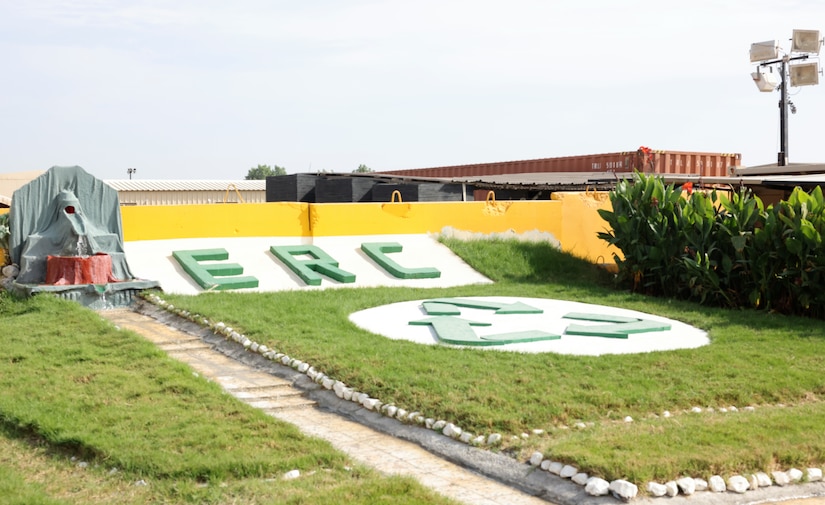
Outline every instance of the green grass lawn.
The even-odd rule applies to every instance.
[[[497,284],[436,289],[372,288],[270,293],[218,293],[195,296],[163,296],[174,305],[229,324],[252,339],[308,363],[332,377],[377,399],[454,423],[472,434],[503,433],[503,450],[525,460],[533,450],[607,479],[626,478],[638,483],[688,475],[697,477],[821,465],[825,462],[825,431],[815,428],[825,423],[825,405],[820,401],[825,387],[825,322],[746,311],[721,310],[673,300],[646,298],[613,289],[605,271],[544,245],[504,241],[465,242],[454,240],[445,242],[468,263]],[[488,352],[439,346],[425,346],[375,335],[354,326],[348,319],[349,313],[387,303],[427,298],[470,296],[521,296],[562,299],[616,306],[670,317],[709,331],[711,344],[702,348],[630,355],[582,356]],[[545,434],[522,439],[518,435],[544,429]],[[692,407],[700,407],[704,412],[692,413]],[[734,405],[738,411],[721,412]],[[630,415],[635,422],[623,422]]]
[[[500,449],[525,461],[534,450],[606,479],[627,478],[638,484],[688,475],[699,477],[825,464],[825,404],[821,400],[824,388],[825,322],[746,311],[725,311],[677,301],[646,298],[613,289],[605,271],[543,245],[509,241],[447,242],[452,249],[496,284],[437,289],[371,288],[269,293],[212,293],[195,296],[162,295],[173,304],[235,327],[250,338],[309,363],[326,374],[376,398],[450,422],[474,434],[503,433]],[[92,311],[44,295],[20,302],[0,295],[0,496],[13,496],[6,503],[314,503],[321,502],[384,503],[446,503],[408,479],[384,478],[355,465],[330,447],[231,398],[136,335],[116,329]],[[645,354],[592,357],[479,351],[391,340],[357,328],[347,319],[351,312],[389,303],[427,297],[520,296],[563,299],[618,306],[680,320],[710,332],[711,344],[702,348]],[[285,482],[278,476],[297,468],[307,477]],[[149,486],[134,486],[142,478]],[[720,412],[734,405],[739,411]],[[79,460],[90,464],[79,470]]]
[[[197,376],[190,368],[172,359],[140,336],[119,330],[93,312],[74,303],[43,295],[20,301],[0,293],[0,504],[119,503],[219,504],[299,503],[451,503],[408,478],[386,477],[354,464],[324,441],[302,435],[295,426],[280,422],[222,392],[220,387]],[[296,468],[303,476],[287,481],[280,477]]]

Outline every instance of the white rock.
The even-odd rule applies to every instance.
[[[249,339],[245,337],[244,336],[241,340],[241,344],[242,344],[244,348],[249,349],[252,345],[254,342]]]
[[[790,483],[790,479],[788,475],[784,472],[778,471],[774,471],[770,473],[773,479],[773,480],[777,485],[782,486],[788,485]]]
[[[745,406],[743,410],[750,412],[751,412],[755,411],[755,407],[751,406]]]
[[[547,459],[546,459],[542,461],[540,465],[541,470],[547,471],[549,468],[552,462],[551,460]]]
[[[663,417],[667,418],[671,417],[671,413],[668,411],[664,411],[662,415]]]
[[[772,485],[772,481],[769,475],[763,472],[759,472],[755,474],[759,487],[767,487]]]
[[[603,479],[599,478],[591,478],[587,483],[585,487],[585,492],[592,496],[603,496],[608,494],[609,490],[610,483]]]
[[[548,467],[548,472],[557,475],[559,475],[564,467],[564,464],[560,462],[551,462],[551,463]]]
[[[679,490],[678,486],[675,481],[669,481],[665,483],[666,492],[666,496],[673,497],[678,495]]]
[[[723,407],[719,409],[719,412],[723,413],[727,413],[728,411],[728,409],[724,407]]]
[[[344,388],[342,391],[343,395],[342,398],[347,401],[351,401],[353,393],[353,390],[350,388]]]
[[[269,350],[269,348],[265,345],[262,344],[258,346],[257,352],[258,352],[263,355],[267,353]]]
[[[369,399],[369,395],[366,393],[361,392],[357,394],[357,398],[355,393],[352,395],[357,399],[357,403],[363,403],[365,399]]]
[[[618,498],[626,502],[635,498],[638,492],[638,487],[628,481],[622,479],[613,481],[609,485],[609,489],[612,494]]]
[[[633,422],[633,418],[631,416],[627,416],[624,418],[624,422],[629,423]]]
[[[480,435],[478,436],[472,440],[472,444],[476,446],[479,446],[485,443],[485,439],[484,435]]]
[[[346,384],[340,381],[335,381],[333,385],[332,389],[336,394],[337,396],[342,397],[343,395],[343,390],[346,389]]]
[[[810,482],[815,482],[823,480],[823,474],[821,468],[807,468],[807,480]]]
[[[544,458],[542,453],[540,452],[534,452],[531,456],[529,460],[529,464],[534,467],[539,466],[542,462]]]
[[[424,424],[427,429],[432,429],[433,426],[435,422],[435,420],[431,418],[426,418]]]
[[[677,479],[676,483],[680,491],[685,495],[692,495],[696,491],[695,480],[689,477]]]
[[[787,473],[790,480],[790,481],[795,483],[801,481],[804,474],[801,470],[795,468],[791,468]]]
[[[727,483],[727,490],[741,494],[745,493],[750,487],[750,483],[747,478],[740,475],[736,475],[728,478]]]
[[[380,406],[380,400],[367,397],[360,402],[362,406],[370,410],[377,410]]]
[[[394,418],[396,416],[398,409],[396,406],[390,405],[386,408],[385,414],[389,417],[390,417]]]
[[[330,390],[332,389],[335,383],[334,379],[329,378],[327,378],[323,380],[322,385],[325,389]]]
[[[291,358],[287,355],[285,355],[281,357],[281,363],[285,365],[288,365],[291,360]]]
[[[575,467],[571,465],[564,465],[559,474],[562,478],[569,478],[578,473],[578,469]]]
[[[589,475],[586,473],[580,472],[571,477],[571,481],[577,484],[582,486],[586,485],[589,480]]]
[[[757,490],[759,487],[759,482],[757,477],[755,474],[751,474],[748,478],[749,484],[749,490]]]
[[[695,478],[694,481],[695,491],[699,492],[700,491],[707,491],[708,487],[708,483],[706,480],[699,478]]]
[[[710,477],[709,482],[709,489],[713,492],[722,492],[726,491],[727,487],[725,482],[723,478],[719,475],[715,475]]]
[[[733,406],[729,407],[729,409],[731,412],[736,412],[738,411],[737,407]]]
[[[696,406],[691,409],[691,412],[696,413],[701,413],[702,411],[703,410],[699,407],[696,407]]]
[[[649,482],[647,485],[647,491],[651,496],[658,497],[664,496],[667,492],[667,488],[665,485],[655,482]]]
[[[441,431],[447,424],[447,422],[443,420],[439,420],[432,424],[432,429],[436,431]]]
[[[574,424],[574,428],[579,429],[584,429],[586,428],[586,424],[582,422],[578,422]]]
[[[258,351],[260,347],[258,343],[257,342],[253,342],[249,347],[249,350],[253,352],[258,352]]]
[[[286,480],[291,480],[300,477],[300,471],[296,469],[288,472],[283,475],[283,479]]]
[[[545,430],[541,429],[533,429],[532,432],[535,435],[541,435],[545,433]]]
[[[501,442],[501,438],[502,438],[501,434],[497,433],[493,433],[488,436],[486,441],[486,445],[495,445]]]
[[[402,408],[397,408],[396,418],[400,420],[406,420],[407,415],[408,413],[409,412]]]
[[[310,367],[310,365],[302,362],[297,368],[297,369],[300,373],[304,373],[307,372]]]
[[[459,435],[458,439],[463,443],[468,444],[473,443],[474,437],[473,433],[467,432],[463,432]]]
[[[451,423],[447,423],[441,431],[444,435],[448,437],[453,438],[460,436],[463,430]]]

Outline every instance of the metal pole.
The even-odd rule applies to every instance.
[[[780,112],[780,151],[778,154],[777,166],[787,166],[788,162],[788,127],[787,123],[788,119],[788,94],[786,78],[787,64],[787,58],[781,59],[781,86],[780,84],[781,95],[779,104]]]

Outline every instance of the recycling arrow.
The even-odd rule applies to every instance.
[[[438,339],[443,342],[456,345],[484,345],[472,329],[471,326],[490,326],[490,323],[474,321],[451,316],[438,316],[420,320],[410,321],[409,325],[432,325]],[[486,345],[496,345],[493,343]]]
[[[542,314],[543,310],[526,304],[521,302],[507,303],[476,300],[457,298],[442,298],[424,301],[422,305],[427,314],[434,315],[459,315],[460,311],[450,307],[460,307],[489,310],[494,310],[496,314]]]
[[[560,339],[560,335],[535,330],[503,333],[491,335],[479,336],[473,331],[472,326],[490,326],[490,323],[474,321],[451,316],[439,316],[408,322],[412,325],[432,325],[439,341],[447,344],[473,346],[489,346]]]

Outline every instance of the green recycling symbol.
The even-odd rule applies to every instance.
[[[492,346],[517,343],[524,343],[560,339],[561,335],[544,331],[540,329],[478,336],[472,327],[490,327],[492,323],[469,320],[460,317],[462,308],[493,310],[495,315],[543,314],[543,310],[521,302],[505,303],[457,298],[439,298],[422,302],[422,308],[429,317],[424,319],[409,321],[409,325],[428,325],[432,327],[439,341],[446,344],[468,346]],[[630,334],[671,330],[670,324],[633,317],[572,312],[564,315],[564,319],[584,321],[598,324],[587,324],[571,323],[564,331],[564,335],[626,339]]]

